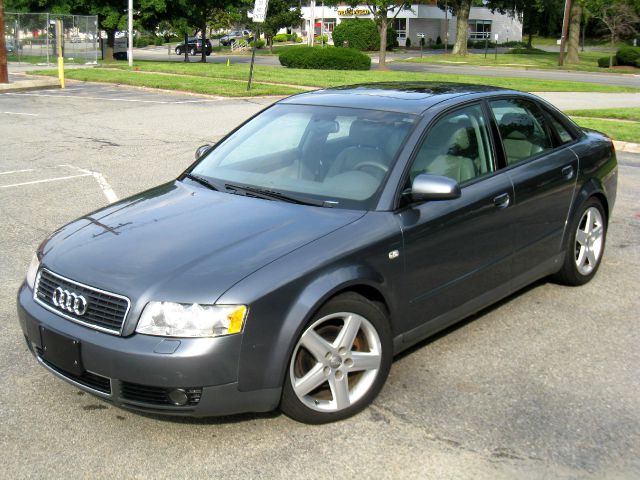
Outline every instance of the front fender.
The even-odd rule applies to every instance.
[[[402,261],[390,261],[388,254],[391,249],[401,249],[401,234],[398,226],[388,214],[376,214],[354,223],[353,228],[347,227],[284,257],[255,273],[227,292],[217,302],[223,304],[249,303],[250,307],[243,335],[239,369],[239,388],[243,391],[281,387],[292,350],[301,331],[320,307],[331,297],[344,290],[365,287],[376,290],[385,301],[390,311],[391,319],[400,317],[398,310],[401,300]],[[367,235],[362,235],[363,229],[367,231]]]

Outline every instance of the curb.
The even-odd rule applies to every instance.
[[[617,141],[613,141],[616,151],[620,152],[635,153],[640,154],[640,144],[636,143]]]
[[[6,84],[0,84],[0,94],[5,93],[9,93],[34,90],[61,88],[57,79],[31,79],[29,80],[21,80],[17,82]]]

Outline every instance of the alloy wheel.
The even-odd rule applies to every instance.
[[[378,333],[371,323],[362,316],[351,312],[339,312],[322,317],[305,330],[295,347],[290,366],[290,377],[293,390],[300,401],[308,407],[316,411],[329,413],[343,410],[350,407],[364,396],[373,385],[380,369],[382,354],[381,342]]]
[[[601,212],[595,207],[589,207],[584,213],[579,223],[575,238],[575,261],[578,272],[583,275],[589,275],[597,265],[602,253],[603,248],[604,230],[604,224]]]

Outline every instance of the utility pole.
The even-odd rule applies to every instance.
[[[128,0],[128,48],[127,52],[128,62],[129,67],[133,67],[133,0]]]
[[[561,38],[560,49],[559,61],[558,65],[563,67],[564,63],[565,51],[566,40],[568,29],[569,22],[570,18],[571,4],[571,0],[565,0],[565,4],[563,22]]]
[[[5,39],[4,22],[4,8],[3,1],[5,0],[0,0],[0,83],[9,83],[8,76],[7,64],[6,51]],[[16,47],[17,50],[17,44]]]

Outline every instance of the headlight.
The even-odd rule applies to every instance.
[[[36,277],[40,264],[40,262],[37,254],[34,254],[32,258],[27,272],[26,279],[27,284],[32,290],[34,287]]]
[[[145,307],[136,328],[136,332],[149,335],[176,337],[212,337],[238,333],[242,331],[243,326],[247,311],[247,307],[243,305],[214,305],[182,304],[170,302],[150,302]]]

